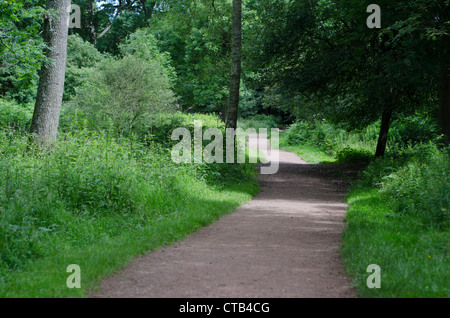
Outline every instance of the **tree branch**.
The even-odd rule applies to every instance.
[[[116,12],[111,22],[105,29],[105,30],[100,33],[97,38],[99,39],[103,37],[105,34],[109,32],[112,27],[114,22],[119,15],[122,11],[127,9],[131,9],[138,0],[136,0],[132,1],[129,5],[128,3],[123,4],[121,0],[119,0],[119,5],[115,8],[117,8]]]

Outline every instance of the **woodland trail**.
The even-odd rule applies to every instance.
[[[350,278],[346,276],[339,252],[347,206],[343,202],[346,191],[346,184],[341,177],[336,177],[336,171],[342,172],[344,168],[338,165],[308,165],[295,154],[279,151],[279,171],[272,175],[260,175],[261,192],[248,202],[209,226],[201,229],[185,239],[137,258],[124,269],[104,280],[100,286],[100,291],[89,297],[106,297],[193,298],[303,298],[356,297]],[[265,136],[250,136],[250,141],[268,142]]]

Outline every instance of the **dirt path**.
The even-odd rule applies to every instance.
[[[340,180],[333,179],[333,171],[341,168],[307,164],[294,154],[280,151],[280,168],[276,175],[260,175],[262,190],[254,199],[211,225],[200,230],[182,241],[155,251],[138,258],[125,269],[102,282],[100,292],[90,297],[159,297],[170,298],[179,297],[270,298],[333,297],[355,297],[355,293],[341,263],[339,252],[344,225],[343,221],[346,209],[343,199],[345,194],[345,188]]]

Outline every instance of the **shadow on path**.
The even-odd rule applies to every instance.
[[[261,192],[250,201],[208,227],[203,228],[186,239],[138,258],[125,269],[103,281],[100,292],[90,297],[157,297],[172,298],[177,297],[270,298],[333,297],[356,297],[341,262],[339,251],[344,225],[343,221],[347,206],[343,202],[347,184],[335,176],[335,171],[343,171],[340,165],[308,165],[295,154],[279,151],[280,166],[277,174],[260,176]]]

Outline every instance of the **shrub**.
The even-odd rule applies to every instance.
[[[78,35],[69,35],[68,39],[67,56],[66,70],[64,92],[64,101],[68,101],[74,98],[76,94],[76,89],[80,87],[89,74],[89,69],[96,66],[96,64],[105,58],[93,45],[85,41]]]
[[[313,122],[299,121],[290,126],[282,135],[282,143],[289,146],[308,145],[315,146],[324,151],[329,155],[336,156],[339,161],[347,161],[358,160],[367,161],[376,145],[376,135],[374,132],[376,124],[371,125],[360,131],[347,131],[326,121],[315,121]]]
[[[238,164],[240,163],[230,164],[226,163],[225,125],[217,115],[197,114],[186,114],[179,112],[172,114],[161,114],[154,116],[150,124],[146,127],[147,141],[154,147],[160,147],[169,153],[174,145],[180,142],[171,140],[172,132],[178,128],[187,128],[192,136],[191,143],[192,158],[194,158],[194,122],[199,119],[202,123],[202,133],[211,128],[217,128],[221,130],[224,137],[223,143],[224,148],[223,152],[224,156],[223,163],[214,163],[210,164],[202,163],[197,163],[187,164],[194,168],[197,172],[197,176],[203,180],[211,184],[221,184],[230,180],[240,179],[242,181],[248,180],[248,178],[252,173],[253,165],[247,164]],[[237,149],[238,145],[235,145],[234,152],[236,163]],[[211,142],[209,141],[203,141],[203,148]],[[144,135],[141,132],[140,136]]]
[[[119,60],[109,59],[101,63],[91,73],[79,91],[75,102],[76,108],[72,107],[72,111],[80,110],[85,113],[91,128],[96,129],[100,128],[107,129],[113,125],[114,131],[118,134],[130,133],[136,127],[141,128],[153,113],[174,111],[176,99],[171,89],[171,83],[168,75],[164,68],[156,61],[149,61],[130,55]]]
[[[418,217],[423,224],[447,228],[450,220],[450,200],[448,194],[450,190],[450,161],[448,150],[439,151],[436,145],[431,143],[411,145],[394,154],[388,155],[384,158],[380,158],[371,162],[367,169],[362,172],[361,179],[355,183],[354,187],[373,187],[378,188],[387,201],[392,202],[393,208],[398,214]]]
[[[271,128],[276,128],[280,125],[281,119],[272,115],[257,114],[251,117],[243,119],[239,119],[238,122],[238,127],[243,129],[245,130],[249,128],[254,128],[258,130],[258,129],[263,128],[267,128],[269,133]]]
[[[178,142],[171,141],[172,132],[178,128],[188,128],[192,136],[194,135],[194,122],[198,120],[202,121],[203,132],[204,131],[209,128],[218,128],[225,132],[225,125],[217,115],[201,114],[187,114],[180,112],[175,112],[170,114],[158,114],[151,116],[151,120],[148,121],[143,131],[140,131],[140,135],[147,134],[151,140],[164,146],[167,148],[171,147]]]
[[[303,121],[301,121],[293,124],[284,132],[283,137],[283,138],[287,144],[292,146],[302,144],[307,142],[310,138],[312,129],[312,125],[307,122]]]
[[[395,202],[395,208],[398,213],[415,215],[419,217],[424,224],[444,228],[448,228],[450,224],[450,156],[446,153],[439,152],[436,148],[432,153],[429,149],[428,154],[433,153],[427,158],[413,157],[403,166],[394,172],[388,175],[383,178],[385,185],[382,191],[392,197]]]
[[[29,127],[33,113],[33,107],[32,103],[20,105],[13,101],[9,101],[4,99],[0,99],[0,128],[8,127],[14,131],[24,131]]]
[[[347,147],[337,152],[336,157],[337,161],[340,162],[344,162],[348,163],[353,162],[370,162],[373,158],[373,154],[370,152],[366,150],[355,149],[350,147]]]
[[[189,183],[200,180],[209,185],[208,189],[221,188],[229,181],[239,184],[253,179],[254,165],[204,164],[174,164],[169,155],[169,147],[159,152],[154,141],[151,148],[136,138],[113,138],[101,133],[82,131],[60,134],[59,139],[52,149],[44,151],[30,146],[27,135],[11,134],[3,128],[0,132],[0,280],[5,272],[21,268],[34,259],[53,253],[67,245],[84,246],[95,243],[105,237],[113,237],[128,229],[134,229],[153,220],[177,212],[187,199],[194,200],[199,194],[189,187]],[[189,127],[195,118],[204,119],[205,128],[217,123],[215,117],[207,116],[178,115],[178,122]]]
[[[433,141],[435,142],[439,140],[438,127],[437,129],[436,121],[422,116],[410,116],[405,118],[395,120],[392,124],[389,134],[390,143],[395,145],[400,148],[409,145],[415,145],[421,143],[425,143],[429,141]]]

